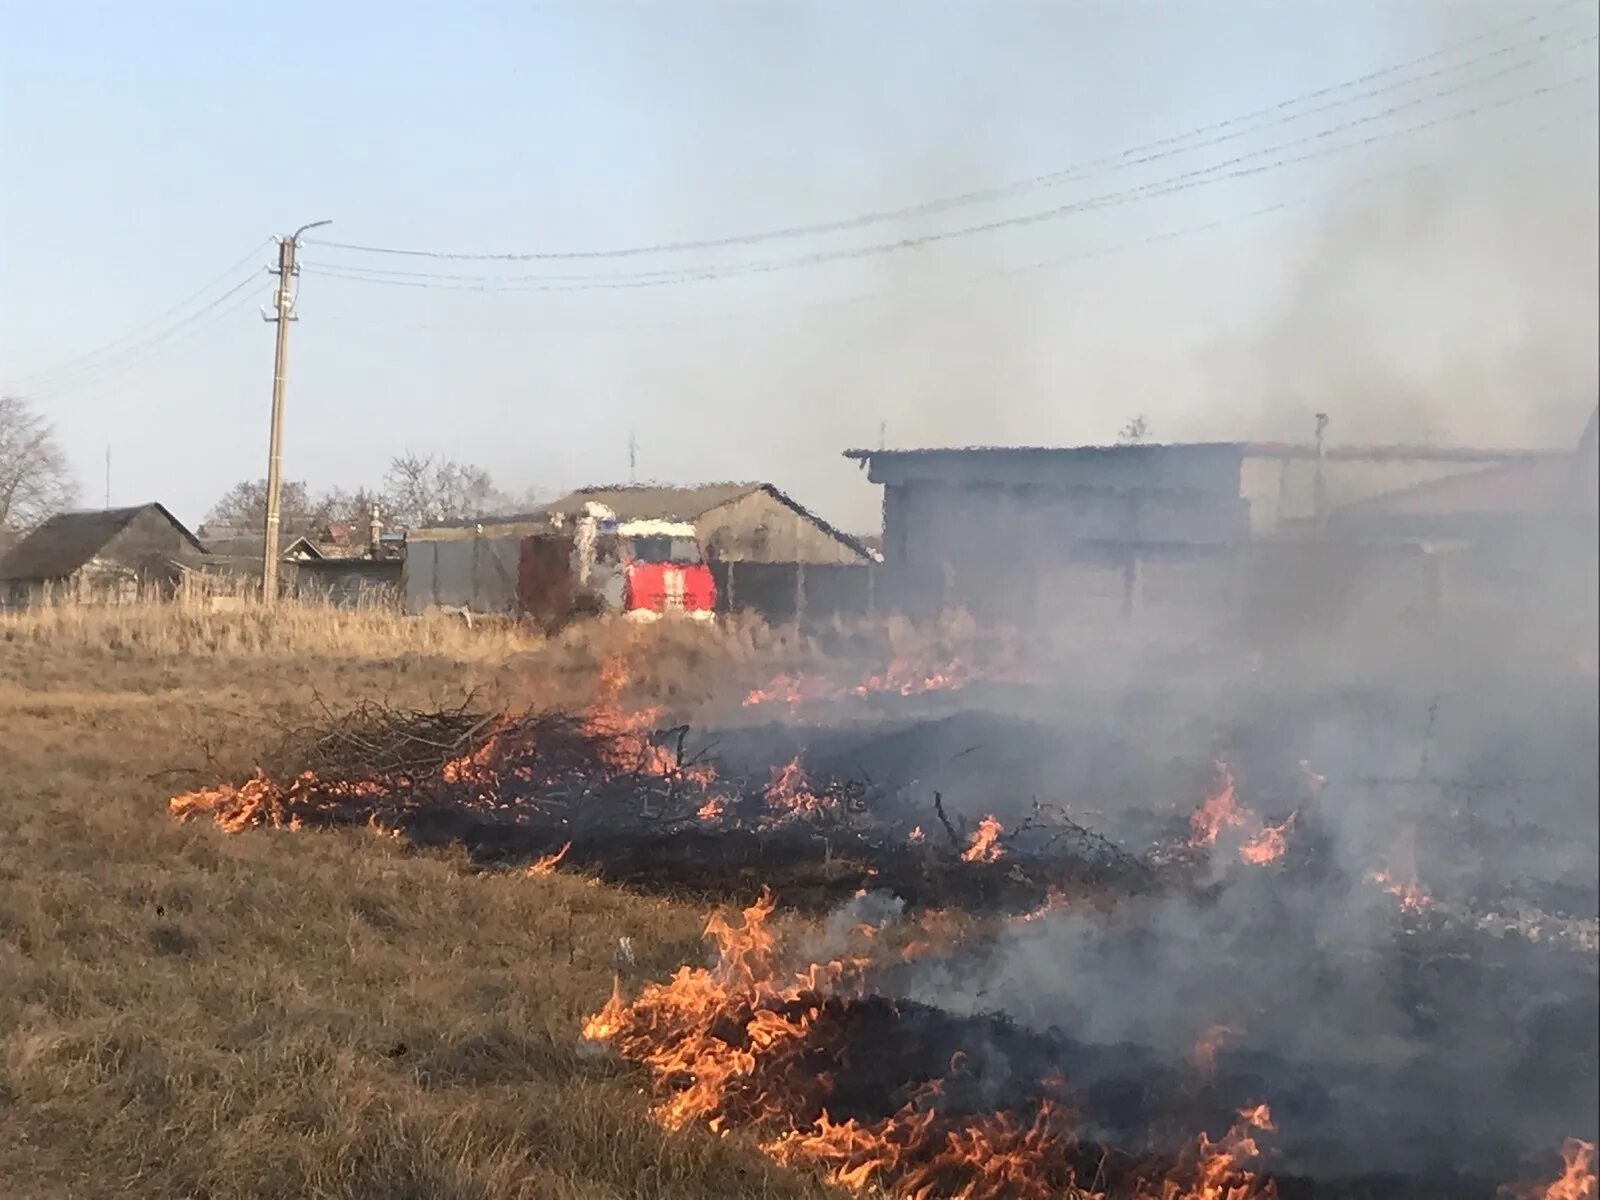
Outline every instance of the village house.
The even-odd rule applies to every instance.
[[[206,553],[199,540],[160,503],[149,503],[132,507],[57,513],[31,532],[0,559],[0,596],[8,606],[20,607],[47,600],[130,600],[147,593],[172,594],[186,569],[202,561]]]
[[[400,584],[406,542],[403,534],[384,534],[375,517],[359,538],[349,524],[333,523],[308,533],[290,533],[279,535],[279,581],[282,594],[324,601],[340,606],[395,602]],[[265,542],[264,531],[206,523],[197,532],[208,553],[207,571],[253,581],[258,589]]]

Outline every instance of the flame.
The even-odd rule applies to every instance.
[[[962,861],[972,863],[995,863],[1004,855],[1004,849],[1000,842],[1000,837],[1004,830],[1000,822],[991,814],[982,818],[960,857]]]
[[[907,837],[907,841],[912,844],[920,844],[925,842],[926,836],[921,826],[919,825],[912,828]]]
[[[1134,1200],[1252,1200],[1277,1196],[1276,1186],[1269,1180],[1261,1183],[1246,1166],[1261,1153],[1255,1134],[1275,1130],[1267,1104],[1260,1104],[1239,1112],[1240,1120],[1216,1143],[1202,1132],[1194,1142],[1194,1165],[1185,1171],[1183,1164],[1155,1187],[1141,1186]]]
[[[581,1026],[584,1039],[609,1045],[650,1072],[653,1117],[669,1131],[697,1122],[720,1134],[750,1128],[765,1154],[785,1165],[820,1169],[828,1181],[853,1193],[910,1200],[1054,1200],[1061,1197],[1106,1200],[1110,1193],[1078,1187],[1078,1169],[1093,1173],[1105,1159],[1096,1147],[1081,1147],[1061,1080],[1040,1080],[1042,1097],[1022,1113],[1004,1110],[982,1115],[941,1113],[942,1082],[936,1078],[914,1083],[890,1116],[874,1119],[837,1119],[828,1111],[834,1082],[822,1056],[834,1051],[850,1004],[866,1001],[865,960],[845,958],[786,973],[771,922],[776,900],[765,889],[736,924],[714,915],[704,929],[717,948],[713,966],[682,966],[667,982],[647,984],[630,1004],[615,980],[610,999]],[[1265,1105],[1245,1110],[1236,1125],[1216,1143],[1201,1134],[1158,1180],[1149,1166],[1140,1168],[1136,1191],[1118,1190],[1145,1200],[1256,1200],[1276,1195],[1271,1182],[1258,1182],[1248,1165],[1259,1154],[1256,1135],[1273,1127]],[[961,1071],[963,1055],[957,1053],[950,1070]]]
[[[1012,918],[1014,923],[1029,923],[1037,921],[1052,913],[1065,910],[1070,904],[1067,895],[1057,887],[1052,886],[1047,889],[1045,901],[1037,908]]]
[[[1414,876],[1407,878],[1397,877],[1385,868],[1369,872],[1367,880],[1397,898],[1401,910],[1407,912],[1421,912],[1429,908],[1432,902],[1430,893]]]
[[[705,801],[697,811],[696,815],[698,820],[708,822],[714,822],[721,819],[726,809],[726,802],[724,798],[717,796],[712,796]]]
[[[1387,861],[1379,868],[1369,873],[1366,879],[1396,897],[1403,912],[1420,912],[1429,908],[1432,902],[1429,892],[1420,882],[1416,865],[1414,826],[1404,826],[1400,831]]]
[[[890,692],[905,696],[920,694],[931,691],[965,687],[972,677],[972,673],[965,668],[959,659],[953,659],[941,668],[920,669],[906,659],[895,659],[890,662],[882,672],[870,676],[850,689],[851,694],[862,697],[878,692]]]
[[[771,811],[775,822],[780,823],[798,818],[813,817],[838,810],[838,803],[833,797],[818,795],[812,788],[806,773],[796,757],[783,766],[773,770],[771,780],[763,793],[763,800]]]
[[[1595,1200],[1600,1193],[1596,1172],[1596,1146],[1592,1143],[1574,1138],[1567,1138],[1562,1147],[1563,1170],[1560,1177],[1548,1183],[1522,1187],[1508,1186],[1500,1188],[1500,1193],[1513,1196],[1517,1200]]]
[[[1224,830],[1237,830],[1244,837],[1238,848],[1239,860],[1254,866],[1264,866],[1281,859],[1286,850],[1288,836],[1295,826],[1296,814],[1292,813],[1278,825],[1266,825],[1258,815],[1238,801],[1235,779],[1229,765],[1219,761],[1216,765],[1216,783],[1212,792],[1190,817],[1189,847],[1197,849],[1214,846]]]
[[[1197,1071],[1207,1078],[1214,1074],[1217,1055],[1226,1039],[1232,1036],[1234,1031],[1225,1025],[1213,1025],[1203,1033],[1197,1041],[1192,1054],[1192,1060]]]
[[[525,873],[530,876],[540,876],[554,874],[557,867],[565,857],[571,847],[570,841],[563,845],[554,853],[541,857],[528,866]]]
[[[1291,814],[1287,819],[1275,826],[1265,826],[1241,846],[1239,853],[1242,860],[1250,865],[1265,865],[1281,858],[1286,850],[1287,836],[1295,823],[1295,814]]]
[[[853,684],[841,685],[817,674],[801,673],[780,673],[764,686],[751,690],[742,701],[744,707],[783,703],[792,710],[809,703],[833,702],[884,693],[912,696],[934,691],[959,689],[986,675],[955,658],[937,667],[922,667],[907,659],[897,658],[878,671]]]
[[[1249,815],[1237,805],[1234,777],[1228,765],[1219,761],[1216,765],[1217,780],[1215,789],[1191,817],[1189,845],[1196,847],[1213,845],[1224,827],[1242,827],[1248,822]]]
[[[964,930],[961,920],[948,909],[934,909],[920,913],[915,922],[915,927],[919,935],[903,945],[900,951],[900,959],[904,962],[911,962],[934,953],[942,953],[955,945],[961,940]]]
[[[255,827],[296,829],[312,826],[359,825],[397,837],[397,822],[384,818],[399,815],[421,781],[429,784],[440,802],[492,809],[531,799],[543,782],[557,783],[564,768],[547,764],[538,721],[526,723],[525,714],[505,713],[488,730],[474,750],[441,763],[436,776],[422,781],[406,772],[380,773],[362,778],[323,777],[307,770],[286,783],[257,772],[240,785],[224,784],[183,793],[169,799],[169,812],[180,821],[208,815],[224,832],[235,833]],[[675,790],[708,793],[717,779],[711,763],[682,763],[675,751],[654,738],[656,708],[625,712],[614,705],[628,679],[626,662],[618,656],[603,664],[594,702],[577,723],[576,732],[590,744],[582,748],[593,757],[581,768],[608,780],[642,774],[670,779]],[[716,819],[726,801],[707,794],[698,812],[704,820]],[[558,745],[571,734],[557,734]]]

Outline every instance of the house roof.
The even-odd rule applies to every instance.
[[[204,544],[210,555],[221,558],[235,558],[261,560],[265,537],[263,532],[248,533],[228,528],[225,533],[214,536],[203,536]],[[279,533],[279,557],[303,556],[315,559],[337,556],[341,548],[324,547],[303,534]]]
[[[544,525],[555,515],[572,518],[582,514],[586,503],[604,504],[621,522],[660,519],[694,523],[711,511],[757,492],[764,492],[864,559],[875,557],[864,544],[806,508],[769,482],[725,482],[686,486],[636,485],[596,486],[581,488],[527,513],[501,515],[445,523],[431,528],[440,530],[515,525]],[[411,534],[425,541],[428,532],[414,529]]]
[[[1596,506],[1592,483],[1584,488],[1578,457],[1564,454],[1559,460],[1517,462],[1449,476],[1340,507],[1333,515],[1337,518],[1404,517],[1434,518],[1479,515],[1523,516],[1571,514],[1583,511],[1585,496],[1589,510]]]
[[[149,511],[155,511],[179,533],[193,552],[204,554],[205,549],[189,530],[158,502],[123,508],[65,512],[54,515],[30,533],[0,561],[0,579],[22,581],[62,579],[71,575],[98,554],[136,518]]]
[[[1543,453],[1480,470],[1456,474],[1343,506],[1333,515],[1345,518],[1395,517],[1434,518],[1493,515],[1506,516],[1554,516],[1593,513],[1600,505],[1597,495],[1597,428],[1600,424],[1600,405],[1591,414],[1574,451]]]
[[[652,485],[604,486],[581,488],[543,506],[540,511],[568,515],[581,513],[586,502],[604,504],[622,521],[650,519],[673,519],[692,521],[707,512],[762,489],[771,486],[756,482],[725,482],[681,487]]]
[[[582,512],[585,503],[594,502],[606,506],[622,521],[669,519],[694,522],[713,510],[757,492],[764,492],[864,559],[873,558],[871,551],[857,539],[841,531],[770,483],[756,482],[727,482],[678,487],[653,485],[634,485],[581,488],[543,507],[543,514],[575,515]]]

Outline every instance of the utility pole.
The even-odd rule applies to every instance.
[[[629,485],[636,484],[636,441],[634,433],[630,431],[628,438],[628,453]]]
[[[275,315],[263,314],[263,319],[277,324],[267,482],[265,530],[262,570],[262,599],[267,606],[275,603],[277,596],[278,545],[280,522],[281,452],[283,405],[288,325],[297,318],[293,311],[293,282],[298,272],[296,261],[298,239],[306,230],[330,224],[325,220],[305,225],[280,241],[277,273],[279,281],[275,296]]]
[[[1325,430],[1330,420],[1326,413],[1319,412],[1315,415],[1315,464],[1313,505],[1315,522],[1319,531],[1325,527],[1327,519],[1327,501],[1325,477]]]
[[[104,508],[110,510],[111,476],[111,448],[109,443],[106,448],[105,457],[105,495]]]

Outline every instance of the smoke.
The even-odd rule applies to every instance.
[[[735,114],[692,87],[717,135],[666,166],[657,194],[679,228],[694,229],[748,197],[806,221],[990,188],[1248,112],[1283,96],[1439,51],[1404,78],[1445,72],[1407,85],[1385,77],[1373,97],[1295,121],[1258,117],[1224,141],[1001,200],[809,239],[731,249],[718,263],[850,250],[1137,188],[1254,153],[1259,176],[1076,212],[1058,220],[718,285],[704,302],[716,316],[633,356],[629,383],[665,390],[710,419],[646,430],[648,473],[661,478],[766,475],[853,530],[876,526],[878,497],[837,454],[848,445],[893,446],[1106,442],[1139,413],[1159,439],[1309,438],[1312,412],[1329,412],[1334,441],[1570,445],[1596,390],[1597,203],[1591,84],[1571,81],[1594,67],[1593,10],[1571,5],[1518,28],[1515,19],[1541,10],[1441,3],[1302,13],[1328,45],[1325,60],[1264,85],[1225,51],[1237,22],[1268,21],[1260,37],[1290,36],[1271,14],[1165,13],[1158,29],[1142,14],[1096,7],[964,16],[951,9],[935,24],[892,9],[739,20],[716,33],[750,100]],[[1200,41],[1213,49],[1199,90],[1184,76],[1132,95],[1123,65]],[[719,155],[755,123],[785,152],[734,173]],[[868,93],[817,82],[877,52]],[[1371,121],[1321,139],[1318,132],[1363,117]]]

